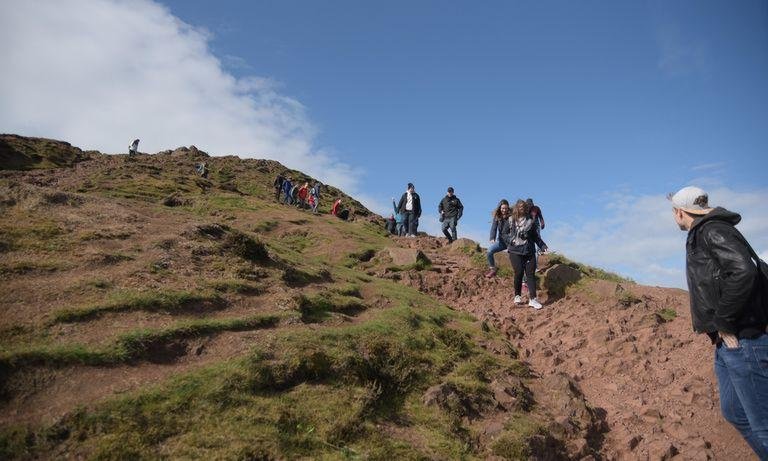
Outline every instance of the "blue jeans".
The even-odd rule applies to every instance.
[[[450,240],[457,240],[457,232],[456,228],[457,222],[457,217],[444,217],[442,224],[442,231],[445,236]],[[448,231],[450,228],[450,234]]]
[[[761,460],[768,461],[768,334],[764,334],[754,339],[740,339],[738,348],[729,349],[723,344],[717,346],[715,353],[715,371],[718,379],[721,410],[724,418],[737,429]]]
[[[487,257],[488,263],[490,268],[495,268],[494,254],[498,252],[506,250],[507,248],[506,244],[502,240],[498,240],[490,246],[487,251]]]

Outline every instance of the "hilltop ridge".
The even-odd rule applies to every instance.
[[[712,351],[690,331],[686,292],[638,285],[554,255],[540,258],[543,311],[511,305],[509,269],[493,280],[483,278],[483,258],[477,243],[462,239],[450,245],[433,236],[410,239],[387,236],[381,218],[330,184],[323,193],[319,215],[275,202],[272,187],[273,176],[285,170],[301,181],[314,179],[275,161],[212,156],[191,146],[133,158],[82,150],[60,141],[0,134],[0,290],[6,294],[0,304],[0,458],[78,458],[397,459],[707,459],[751,456],[740,436],[718,415],[713,371],[699,366]],[[354,217],[349,223],[327,214],[334,199],[344,198]],[[209,179],[197,177],[193,165],[202,159],[210,164]]]

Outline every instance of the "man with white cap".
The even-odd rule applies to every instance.
[[[698,187],[689,186],[667,197],[672,202],[674,218],[680,229],[688,232],[686,247],[686,268],[693,327],[696,332],[708,334],[715,346],[715,371],[718,381],[721,410],[724,418],[736,427],[761,460],[768,460],[768,335],[765,330],[768,323],[768,288],[761,267],[762,263],[747,241],[735,227],[741,220],[741,216],[720,207],[713,208],[709,206],[707,193]]]

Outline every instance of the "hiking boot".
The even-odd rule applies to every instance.
[[[495,268],[490,268],[488,272],[485,275],[486,278],[492,278],[496,275],[497,269]]]
[[[516,295],[514,298],[514,304],[522,304],[522,299],[520,295]]]
[[[533,308],[537,310],[541,309],[544,306],[535,298],[534,298],[530,300],[529,301],[528,305]]]

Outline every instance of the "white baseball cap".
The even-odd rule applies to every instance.
[[[681,189],[676,193],[670,193],[667,197],[672,203],[673,207],[677,208],[692,214],[703,215],[709,213],[712,209],[708,203],[708,194],[700,188],[693,186],[688,186]]]

